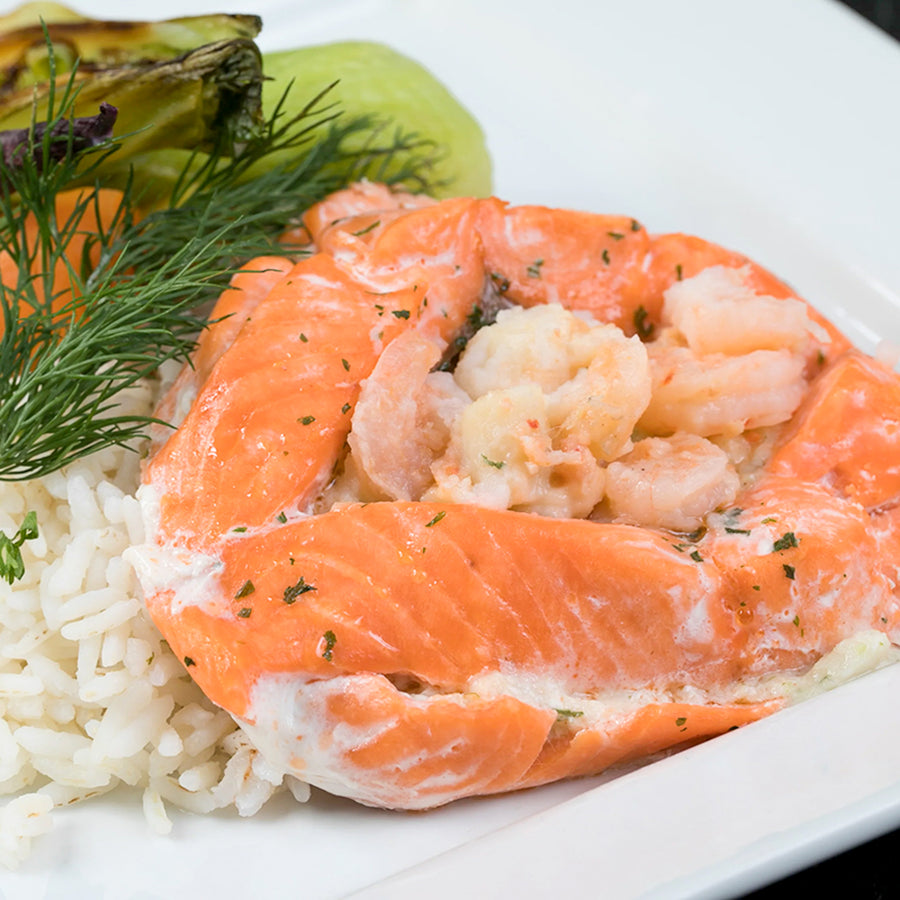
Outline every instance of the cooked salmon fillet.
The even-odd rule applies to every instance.
[[[581,775],[746,724],[791,702],[788,685],[843,641],[871,630],[897,640],[900,560],[900,378],[859,351],[777,278],[739,255],[685,235],[651,236],[633,219],[459,198],[436,203],[365,184],[330,197],[305,216],[317,253],[296,263],[274,259],[250,262],[221,301],[237,313],[205,338],[195,367],[162,403],[168,413],[192,401],[184,419],[146,465],[142,495],[150,539],[138,558],[148,609],[205,694],[234,715],[274,766],[327,790],[381,807],[417,809]],[[512,363],[480,336],[492,329],[523,327],[505,307],[554,310],[554,342],[531,347],[545,384],[506,385]],[[623,431],[597,387],[622,356],[646,371],[647,391],[666,398],[664,414],[642,399]],[[711,302],[784,311],[790,325],[764,328],[757,345],[735,347],[708,329]],[[588,472],[597,487],[589,518],[515,499],[521,472],[544,473],[548,492],[575,490]],[[666,490],[684,491],[700,460],[707,475],[690,494],[703,526],[687,534],[654,519]],[[365,470],[390,455],[417,460],[419,476],[390,494],[396,479],[374,479]],[[732,372],[787,381],[754,397],[751,412]],[[487,387],[458,360],[466,353],[500,353]],[[490,405],[508,417],[466,430],[466,416]],[[711,405],[702,428],[689,428],[698,390]],[[583,346],[605,363],[560,362],[561,355]],[[493,308],[498,322],[473,335],[473,322]],[[650,499],[614,492],[630,478]],[[485,485],[501,485],[509,504],[501,506]],[[598,443],[597,430],[616,428],[616,442]],[[396,340],[389,365],[378,362]]]

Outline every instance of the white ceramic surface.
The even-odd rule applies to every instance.
[[[158,17],[224,9],[262,14],[264,50],[350,37],[382,40],[426,63],[473,110],[485,127],[496,170],[496,193],[505,199],[632,214],[653,230],[689,231],[741,250],[778,272],[870,351],[883,339],[900,345],[900,166],[900,120],[884,102],[900,89],[900,51],[895,43],[831,0],[630,0],[559,0],[550,7],[541,0],[352,0],[239,3],[161,0],[147,5],[84,0],[79,7],[93,15]],[[364,898],[546,897],[563,891],[568,898],[707,897],[737,894],[900,824],[900,669],[893,667],[729,735],[625,775],[561,785],[507,797],[463,802],[428,814],[406,815],[369,810],[319,794],[305,808],[281,799],[254,819],[176,815],[171,837],[152,836],[144,823],[137,798],[123,794],[62,812],[55,832],[39,841],[32,859],[16,873],[0,873],[0,898],[96,898],[267,897],[336,898],[358,892]]]

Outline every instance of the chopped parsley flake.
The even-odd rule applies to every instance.
[[[634,232],[640,231],[642,226],[637,220],[633,219],[631,221],[631,230]]]
[[[252,614],[252,609],[248,607],[244,607],[238,611],[237,615],[241,618],[247,618]]]
[[[792,621],[792,625],[799,627],[800,622],[798,614],[797,616],[796,614]]]
[[[792,548],[798,547],[798,540],[793,532],[787,532],[780,538],[773,543],[773,552],[783,551]]]
[[[502,469],[505,465],[504,461],[498,461],[490,459],[486,455],[482,454],[482,459],[487,465],[497,469]]]
[[[685,725],[688,718],[684,717],[678,717],[675,721],[676,726],[681,727]]]
[[[249,578],[235,595],[235,599],[241,599],[255,592],[255,586]]]
[[[652,334],[654,330],[654,324],[647,322],[648,313],[644,306],[640,304],[634,313],[633,320],[636,333],[643,340],[648,339]]]
[[[777,522],[777,518],[776,517],[768,516],[770,517],[763,518],[761,521],[762,524],[769,524]]]
[[[300,341],[305,343],[308,342],[308,338],[304,333],[300,333],[299,337]]]
[[[497,289],[499,293],[504,293],[508,291],[510,287],[510,281],[499,273],[494,272],[490,273],[490,277],[496,284]]]
[[[677,281],[681,281],[683,278],[683,269],[681,264],[677,264],[675,267],[676,277]]]
[[[345,414],[351,409],[351,405],[349,403],[345,403],[341,408],[341,412]]]
[[[196,664],[194,660],[190,656],[185,656],[183,659],[185,667],[195,666]]]
[[[311,415],[308,415],[296,420],[305,426],[310,424],[315,421],[315,417]]]
[[[607,231],[607,235],[614,240],[618,241],[624,239],[625,235],[619,232],[611,231]]]
[[[795,579],[795,568],[792,566],[787,564],[783,564],[783,569],[785,574],[788,579],[793,580]]]
[[[409,310],[393,310],[392,313],[396,318],[403,319],[409,319],[410,315]]]
[[[239,526],[232,529],[233,533],[243,533],[247,531],[247,527],[245,526]]]
[[[558,718],[575,718],[584,716],[584,712],[580,710],[563,709],[555,708]]]
[[[527,267],[527,273],[529,277],[537,278],[541,278],[541,268],[544,263],[544,259],[536,259],[531,265]]]
[[[608,249],[604,248],[602,252],[601,257],[605,265],[609,265],[611,261],[610,256]]]
[[[382,316],[385,310],[384,306],[380,304],[375,304],[374,306],[377,311],[378,309],[378,316]]]
[[[695,550],[690,554],[690,558],[694,561],[699,563],[703,561],[703,559],[699,552],[700,551]]]
[[[322,657],[328,661],[331,661],[333,656],[333,649],[336,643],[336,636],[333,631],[327,630],[323,636],[325,643],[325,647],[322,653]]]
[[[729,534],[743,534],[747,535],[751,534],[751,530],[732,527],[730,526],[725,526],[724,531]]]
[[[752,589],[756,591],[760,591],[761,590],[761,586],[759,585],[752,585]]]
[[[287,514],[283,511],[278,514],[276,518],[279,523],[284,524],[287,522]]]
[[[345,371],[349,371],[350,369],[350,364],[348,360],[344,358],[343,357],[341,361]]]
[[[446,511],[441,511],[436,514],[432,520],[426,523],[425,527],[431,527],[435,525],[443,519],[446,515]]]
[[[316,586],[306,583],[302,575],[297,583],[284,589],[283,600],[286,604],[293,604],[299,596],[308,592],[317,590]]]

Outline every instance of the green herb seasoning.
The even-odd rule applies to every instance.
[[[642,227],[640,223],[636,220],[632,218],[630,227],[633,232],[640,231]]]
[[[297,420],[299,423],[305,426],[312,424],[315,420],[315,417],[311,415],[307,415]]]
[[[509,280],[500,274],[495,272],[490,273],[490,277],[495,284],[497,291],[502,294],[508,291],[511,285]]]
[[[349,372],[350,368],[350,364],[348,360],[344,358],[342,358],[341,362],[344,369]]]
[[[196,665],[194,659],[186,655],[183,659],[184,665],[187,667],[191,667]]]
[[[541,278],[541,268],[544,264],[544,259],[536,259],[526,270],[528,276],[534,278]]]
[[[248,607],[244,607],[239,610],[237,614],[239,618],[249,618],[252,613],[252,609]]]
[[[555,708],[558,718],[576,718],[584,716],[584,712],[580,710],[563,709]]]
[[[393,310],[392,315],[399,319],[409,319],[410,315],[409,310]]]
[[[239,526],[232,529],[233,534],[234,533],[244,533],[248,530],[246,526]]]
[[[685,725],[688,718],[684,717],[678,717],[675,721],[676,726],[681,727]]]
[[[248,579],[235,595],[235,599],[240,599],[246,597],[255,592],[255,587],[252,581]]]
[[[725,525],[724,531],[729,534],[740,534],[747,535],[751,534],[751,530],[747,529],[743,529],[729,526]]]
[[[601,255],[602,260],[605,265],[609,265],[611,261],[610,255],[608,249],[604,248]]]
[[[287,514],[283,511],[276,516],[277,521],[282,524],[286,524],[287,520]]]
[[[786,577],[791,580],[795,580],[795,567],[787,564],[783,564],[783,569]]]
[[[39,536],[36,511],[29,511],[24,518],[21,525],[12,537],[0,531],[0,577],[12,585],[14,581],[21,579],[25,572],[25,564],[20,550],[26,540],[33,540]]]
[[[325,647],[321,655],[326,661],[332,661],[333,654],[333,650],[336,644],[336,636],[334,632],[328,629],[323,636],[325,643]]]
[[[284,589],[283,596],[283,601],[289,605],[294,603],[298,597],[308,592],[317,590],[316,586],[306,583],[302,575],[295,584]]]
[[[675,268],[676,276],[677,281],[682,281],[683,277],[683,269],[681,264],[677,264]]]
[[[425,527],[432,527],[442,520],[446,515],[446,511],[441,511],[435,515],[433,519],[426,523]]]
[[[793,532],[787,532],[780,538],[773,543],[773,552],[785,551],[785,550],[798,547],[798,540]]]
[[[498,461],[490,459],[486,455],[482,454],[481,456],[486,465],[498,469],[502,469],[506,463],[503,461]]]
[[[351,409],[351,405],[348,403],[346,403],[342,406],[341,411],[344,415],[345,414]]]
[[[694,561],[699,563],[704,561],[698,550],[694,550],[690,555],[690,558]]]
[[[648,317],[648,313],[644,306],[641,305],[635,310],[633,319],[635,330],[640,339],[645,340],[649,339],[653,333],[654,329],[653,323],[647,321]]]
[[[300,333],[299,337],[300,341],[304,343],[308,342],[308,337],[304,334],[306,333]]]
[[[624,239],[625,235],[619,232],[611,231],[607,231],[607,235],[614,240],[618,241]]]

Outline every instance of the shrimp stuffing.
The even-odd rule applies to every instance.
[[[270,261],[256,281],[249,265],[223,303],[253,311],[201,344],[196,367],[176,381],[161,409],[178,411],[178,428],[153,448],[140,488],[148,542],[132,551],[150,614],[203,691],[237,720],[272,769],[368,805],[415,810],[583,775],[748,724],[810,693],[820,677],[869,646],[871,666],[895,660],[900,632],[900,473],[900,377],[851,348],[843,336],[774,275],[733,252],[685,234],[651,236],[633,218],[506,205],[496,198],[435,201],[363,183],[335,193],[303,217],[315,251],[297,262]]]

